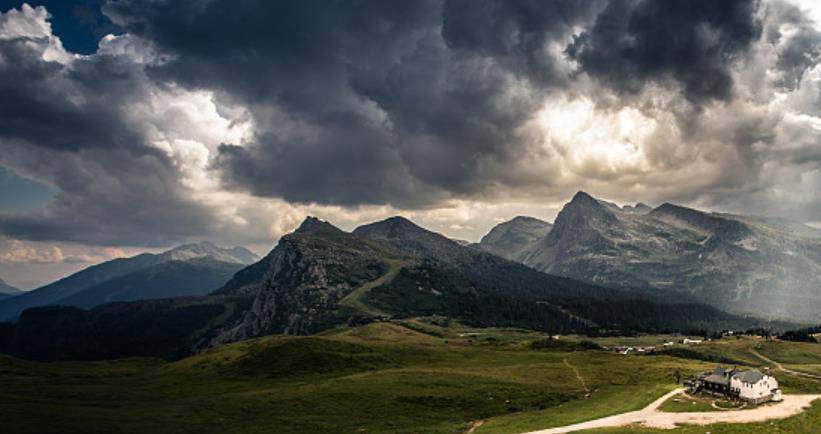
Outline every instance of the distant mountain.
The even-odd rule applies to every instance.
[[[0,300],[22,294],[24,291],[19,290],[19,289],[7,284],[7,283],[0,278]]]
[[[195,293],[203,294],[221,285],[216,280],[221,276],[227,277],[231,271],[237,270],[257,257],[242,247],[227,249],[220,248],[208,242],[186,244],[159,254],[141,254],[134,257],[116,259],[89,267],[51,284],[0,302],[0,320],[10,320],[18,317],[23,310],[31,307],[62,303],[77,303],[88,307],[114,300],[145,298],[170,297]],[[211,268],[204,279],[194,280],[203,287],[196,287],[190,282],[192,269],[200,271]],[[159,264],[176,263],[177,264],[156,268]],[[192,261],[196,262],[186,266],[180,264]],[[153,286],[140,288],[142,284]],[[211,261],[200,261],[208,257]]]
[[[676,330],[712,325],[741,324],[740,320],[709,307],[687,302],[686,296],[674,304],[630,293],[545,274],[522,265],[456,242],[442,235],[422,228],[402,217],[393,218],[362,226],[348,234],[325,222],[308,219],[294,233],[284,236],[270,253],[260,261],[240,271],[215,294],[226,296],[252,296],[256,299],[241,321],[225,329],[213,343],[223,343],[271,333],[310,334],[343,324],[354,324],[378,318],[443,315],[477,326],[513,326],[560,332],[615,329]]]
[[[523,216],[518,216],[506,222],[501,223],[492,228],[489,233],[484,236],[476,246],[484,250],[514,261],[521,261],[523,253],[534,243],[548,234],[553,226],[552,224],[535,218]]]
[[[668,203],[651,210],[645,205],[619,207],[579,191],[559,213],[550,232],[523,249],[514,245],[505,256],[512,255],[524,264],[541,271],[613,287],[671,291],[733,312],[798,321],[816,322],[821,308],[821,232],[801,224],[784,220],[705,212]]]
[[[192,258],[187,260],[174,260],[157,264],[108,280],[50,304],[88,308],[112,302],[157,299],[175,297],[200,296],[206,295],[221,287],[240,269],[244,267],[242,263],[221,261],[209,256]]]

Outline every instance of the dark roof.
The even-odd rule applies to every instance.
[[[764,376],[760,371],[754,369],[754,370],[745,371],[737,373],[736,375],[743,383],[754,384],[760,381]]]
[[[714,384],[725,385],[725,386],[729,384],[729,378],[723,375],[716,374],[714,373],[704,378],[703,381],[706,382]]]

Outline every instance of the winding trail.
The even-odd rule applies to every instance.
[[[765,362],[770,364],[774,366],[779,370],[786,373],[793,375],[817,380],[821,380],[821,376],[816,375],[808,373],[797,371],[785,367],[780,363],[775,361],[763,355],[753,348],[750,348],[749,351],[755,356]]]
[[[591,392],[590,391],[585,382],[579,371],[574,365],[570,364],[566,356],[563,360],[563,363],[574,372],[577,379],[581,385],[587,395]]]
[[[407,260],[389,259],[385,261],[389,267],[387,272],[373,281],[366,282],[339,301],[339,304],[357,309],[365,313],[375,316],[390,316],[389,314],[371,306],[364,302],[367,292],[376,287],[390,283],[399,273],[403,267],[409,266],[412,262]]]
[[[717,423],[749,423],[789,417],[800,413],[810,406],[815,399],[820,399],[821,395],[784,395],[784,401],[755,409],[719,412],[698,412],[686,413],[662,412],[658,410],[662,403],[673,396],[684,391],[684,388],[678,388],[664,395],[653,402],[643,409],[566,426],[534,431],[527,434],[556,434],[591,429],[632,425],[641,425],[652,428],[673,429],[679,424],[707,425]]]

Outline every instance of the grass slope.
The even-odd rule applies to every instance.
[[[551,346],[531,344],[544,339],[543,334],[513,329],[470,329],[452,321],[447,328],[436,325],[439,320],[415,319],[404,324],[375,323],[355,328],[341,328],[312,337],[270,336],[224,346],[172,363],[154,359],[131,359],[102,362],[38,363],[0,356],[0,415],[0,432],[29,433],[90,433],[193,432],[250,433],[277,432],[462,433],[475,421],[484,421],[476,433],[510,433],[563,425],[640,408],[672,388],[672,373],[679,368],[685,376],[713,367],[709,362],[665,356],[624,356],[571,344]],[[794,428],[821,421],[821,408],[817,405],[807,413],[778,423]],[[812,379],[783,379],[788,391],[819,392],[821,385]],[[759,341],[736,340],[709,344],[730,349],[737,358]],[[807,349],[780,342],[772,344],[782,352],[807,351],[821,358],[821,346]],[[681,432],[746,432],[730,427],[706,428]]]

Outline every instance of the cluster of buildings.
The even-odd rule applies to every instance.
[[[621,354],[627,355],[634,352],[637,353],[643,353],[651,351],[655,349],[655,346],[626,346],[619,345],[611,347],[604,347],[605,349]]]
[[[656,346],[636,346],[617,345],[610,347],[604,346],[603,349],[626,355],[634,353],[643,353],[650,352],[656,349]],[[704,341],[701,339],[696,339],[684,338],[678,341],[679,344],[688,345],[693,345],[700,344]],[[664,348],[669,348],[674,346],[677,344],[672,341],[667,341],[660,344]]]
[[[693,391],[700,391],[757,404],[770,401],[782,401],[782,394],[777,381],[773,376],[755,369],[748,370],[729,369],[719,366],[712,371],[701,373],[694,381],[687,382]]]

